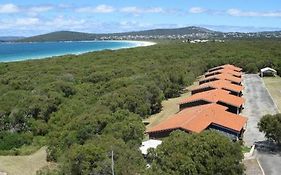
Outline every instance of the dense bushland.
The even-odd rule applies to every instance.
[[[114,51],[104,51],[85,54],[79,56],[71,55],[64,56],[53,59],[49,59],[0,64],[0,143],[5,140],[5,145],[0,146],[2,150],[18,148],[22,145],[31,144],[33,139],[42,136],[48,139],[48,159],[62,163],[61,169],[67,174],[87,174],[91,172],[98,174],[107,174],[111,150],[116,151],[115,161],[117,174],[139,174],[144,170],[145,164],[138,149],[143,137],[144,127],[141,120],[146,117],[161,110],[161,101],[166,98],[178,96],[182,88],[192,83],[198,76],[211,67],[227,63],[234,64],[243,68],[247,72],[255,72],[265,66],[270,66],[276,69],[281,73],[281,41],[259,40],[255,41],[228,41],[224,43],[212,43],[190,44],[177,42],[161,43],[155,46]],[[29,137],[18,137],[20,135]]]

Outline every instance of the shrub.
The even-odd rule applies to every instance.
[[[14,148],[18,148],[25,144],[30,144],[32,141],[32,135],[31,135],[28,133],[21,133],[23,134],[18,133],[14,133],[7,131],[3,131],[1,132],[0,133],[0,150],[9,150]]]

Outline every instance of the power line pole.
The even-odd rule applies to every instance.
[[[111,169],[112,167],[112,175],[115,175],[114,170],[114,154],[113,149],[111,153],[112,164]]]

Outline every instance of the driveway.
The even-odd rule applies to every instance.
[[[279,175],[281,171],[281,157],[280,153],[271,143],[267,142],[265,137],[263,133],[259,132],[258,127],[257,129],[257,124],[262,117],[267,114],[274,114],[278,112],[278,111],[262,80],[258,75],[254,74],[247,74],[243,76],[243,84],[245,87],[243,93],[246,100],[243,112],[242,113],[243,116],[248,117],[248,122],[246,131],[244,135],[244,140],[246,145],[249,146],[254,145],[252,144],[257,143],[257,150],[254,152],[261,165],[266,175]]]

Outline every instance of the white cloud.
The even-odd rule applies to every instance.
[[[76,12],[83,13],[111,13],[115,11],[114,7],[106,5],[99,5],[95,7],[83,7],[76,9]]]
[[[38,18],[33,18],[25,17],[27,18],[22,17],[24,18],[17,18],[13,20],[5,19],[0,20],[0,29],[6,29],[11,30],[13,29],[20,30],[24,28],[29,28],[29,29],[40,24],[40,19]]]
[[[281,11],[245,11],[238,9],[233,8],[226,10],[225,10],[207,9],[199,7],[193,7],[189,9],[189,13],[198,14],[202,13],[206,13],[214,15],[228,15],[236,17],[281,17]]]
[[[27,12],[25,13],[31,16],[37,16],[39,14],[43,14],[41,13],[47,12],[54,9],[56,7],[49,5],[38,5],[40,6],[35,6],[24,8],[23,9],[24,12]]]
[[[15,5],[10,3],[11,4],[3,4],[1,5],[0,3],[0,13],[16,13],[20,11],[20,8],[19,10],[18,6]]]
[[[269,12],[264,12],[248,11],[244,11],[237,9],[230,9],[226,11],[227,14],[231,16],[246,17],[281,17],[281,11]]]
[[[58,16],[56,17],[51,19],[47,19],[43,20],[39,18],[35,17],[15,18],[17,19],[12,20],[4,19],[0,19],[0,29],[15,30],[31,30],[35,29],[39,31],[43,31],[48,30],[52,31],[61,30],[81,30],[87,25],[86,20],[80,19],[66,18],[62,16]]]
[[[37,18],[19,18],[14,21],[15,26],[27,26],[34,25],[39,23],[39,19]]]
[[[207,10],[203,8],[199,7],[193,7],[188,10],[190,11],[188,12],[197,14],[206,12]]]
[[[28,9],[28,11],[35,13],[40,13],[49,11],[53,9],[55,7],[49,6],[35,6]]]
[[[75,19],[67,18],[66,20],[66,18],[62,16],[59,16],[55,18],[46,22],[46,23],[41,25],[44,27],[46,27],[46,26],[50,27],[54,26],[58,29],[57,30],[67,29],[65,30],[70,30],[77,27],[77,26],[81,26],[83,29],[83,25],[85,25],[86,21],[87,20],[79,19]]]
[[[129,13],[135,14],[148,13],[164,13],[165,11],[164,9],[159,7],[147,8],[140,8],[133,6],[129,7],[125,7],[120,9],[120,12]]]
[[[5,14],[14,13],[25,13],[29,15],[36,15],[37,13],[41,13],[49,11],[53,9],[55,7],[48,5],[31,6],[20,6],[20,7],[14,4],[10,4],[12,3],[8,4],[0,4],[0,13],[7,13]]]

